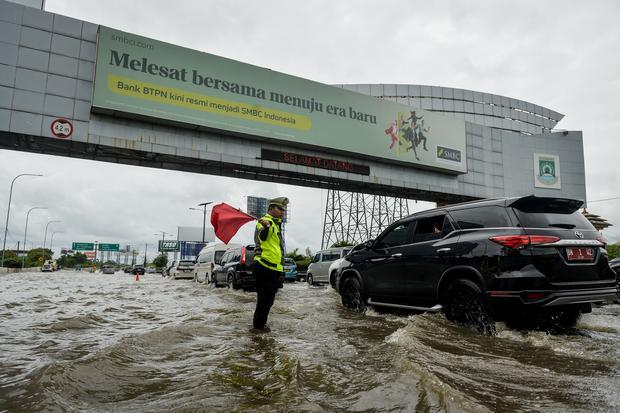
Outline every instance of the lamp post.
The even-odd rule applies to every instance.
[[[2,251],[2,255],[0,261],[0,267],[3,267],[4,263],[6,243],[10,213],[10,209],[12,197],[12,193],[13,187],[15,180],[22,176],[44,176],[41,174],[31,174],[25,173],[27,174],[20,174],[14,177],[11,183],[9,195],[9,199],[7,209],[7,213],[5,225],[3,245]]]
[[[52,258],[53,256],[53,243],[54,235],[58,233],[64,233],[64,231],[54,231],[56,232],[52,232],[50,244],[50,250],[52,250]]]
[[[29,215],[33,210],[38,209],[47,209],[47,207],[42,207],[37,206],[30,208],[27,214],[25,226],[24,235],[24,252],[26,249],[26,241],[27,231],[28,225]],[[25,264],[25,259],[26,255],[24,254],[22,257],[22,269],[24,268]]]
[[[49,225],[53,223],[59,223],[63,221],[57,220],[52,220],[48,222],[46,226],[44,240],[43,245],[43,249],[45,249],[47,236],[47,233]]]
[[[202,243],[204,246],[205,242],[205,237],[206,217],[206,206],[213,203],[213,201],[208,201],[210,202],[206,202],[198,204],[198,206],[202,206],[203,216],[203,220],[202,239]],[[192,210],[196,210],[200,211],[200,209],[190,207],[189,209]]]

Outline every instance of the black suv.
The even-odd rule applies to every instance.
[[[255,245],[247,245],[228,249],[222,256],[215,268],[213,275],[216,288],[217,287],[227,286],[234,289],[242,288],[246,290],[254,289],[256,285],[256,280],[252,271],[252,267],[255,248]]]
[[[479,331],[494,332],[494,320],[506,320],[516,327],[537,328],[551,325],[563,328],[573,326],[582,312],[591,312],[591,304],[616,300],[615,273],[609,267],[605,240],[579,211],[583,201],[567,199],[529,196],[476,201],[439,208],[417,213],[393,223],[374,240],[348,255],[338,271],[336,285],[345,307],[362,311],[366,305],[382,306],[424,311],[443,311],[448,319],[463,324],[474,325]]]

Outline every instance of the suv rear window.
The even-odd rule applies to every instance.
[[[581,201],[563,199],[543,198],[528,197],[520,200],[513,204],[513,209],[522,227],[539,228],[554,228],[573,229],[594,230],[593,225],[578,211],[582,204]]]
[[[538,212],[526,212],[515,209],[515,212],[522,227],[539,228],[547,228],[551,227],[556,228],[572,229],[595,230],[593,226],[580,212],[576,211],[572,213],[556,213],[550,212],[546,213]]]
[[[513,226],[504,207],[498,206],[483,206],[457,210],[453,210],[449,212],[457,224],[460,229],[495,228],[500,227],[511,227]]]

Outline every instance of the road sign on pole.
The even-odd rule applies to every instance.
[[[101,251],[119,251],[119,244],[112,244],[100,243],[98,246],[98,250]]]
[[[90,251],[94,250],[94,243],[77,242],[73,242],[72,245],[72,250],[77,251]]]

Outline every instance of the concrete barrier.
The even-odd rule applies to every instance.
[[[11,268],[1,267],[0,270],[0,274],[18,273],[23,272],[40,272],[40,267],[32,267],[21,269],[23,268]]]

